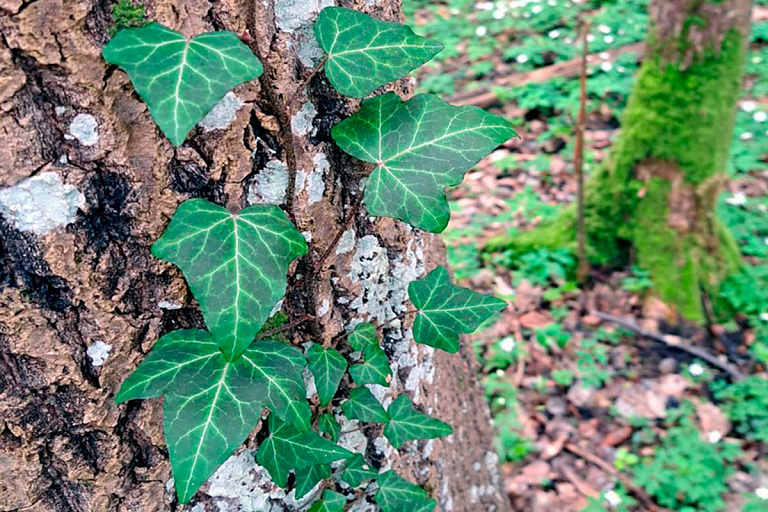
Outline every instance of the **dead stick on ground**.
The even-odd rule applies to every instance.
[[[586,258],[585,200],[583,162],[584,144],[584,133],[586,125],[587,79],[588,39],[591,25],[588,21],[583,24],[582,39],[583,46],[580,77],[580,103],[575,134],[574,161],[574,168],[577,179],[577,252],[578,263],[577,278],[580,284],[584,284],[589,274],[589,265]]]
[[[603,470],[619,479],[624,486],[641,501],[649,512],[655,512],[660,510],[647,493],[641,488],[632,483],[627,476],[620,473],[613,465],[596,455],[592,453],[582,449],[576,445],[568,443],[563,447],[575,455],[597,466]]]
[[[676,336],[661,334],[647,331],[633,322],[626,320],[604,313],[598,311],[593,313],[597,317],[617,324],[633,331],[643,336],[666,345],[670,347],[679,349],[697,357],[710,364],[726,372],[733,377],[734,380],[742,380],[745,376],[743,373],[731,364],[721,361],[717,358],[702,348],[696,347]]]

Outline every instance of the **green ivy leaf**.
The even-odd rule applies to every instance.
[[[235,33],[226,31],[201,34],[189,40],[179,33],[158,24],[154,23],[141,27],[121,30],[104,48],[103,55],[106,61],[122,68],[126,71],[137,92],[146,103],[153,118],[162,131],[176,147],[181,145],[190,131],[224,95],[237,85],[259,77],[263,71],[262,65],[247,46],[240,41]]]
[[[341,480],[353,488],[360,486],[363,482],[374,479],[378,476],[378,472],[368,464],[362,455],[360,453],[356,454],[345,462],[345,468],[341,476]]]
[[[318,43],[328,56],[325,66],[326,75],[335,89],[346,96],[357,97],[364,97],[381,86],[399,78],[428,61],[444,48],[440,42],[418,36],[409,27],[396,23],[378,20],[358,11],[336,7],[327,7],[320,12],[315,27],[315,32]]]
[[[341,431],[341,427],[337,420],[329,413],[325,413],[318,418],[318,427],[321,432],[327,434],[333,442],[337,442],[340,436]]]
[[[350,390],[349,399],[342,404],[341,408],[346,417],[350,419],[357,419],[364,422],[376,422],[383,423],[389,420],[387,413],[380,403],[367,387],[358,387]]]
[[[295,499],[300,500],[320,482],[330,477],[332,472],[329,464],[319,464],[304,468],[296,469],[294,473],[296,481],[295,486]]]
[[[191,199],[180,205],[164,234],[152,247],[153,254],[178,266],[184,274],[194,295],[198,301],[208,329],[219,341],[221,350],[229,361],[234,360],[248,347],[278,301],[285,293],[287,268],[291,261],[305,254],[307,246],[303,236],[296,230],[282,210],[273,205],[254,205],[234,214],[222,207],[201,199]]]
[[[475,107],[449,105],[433,95],[419,95],[405,103],[393,92],[363,101],[358,112],[332,128],[332,136],[341,149],[359,159],[376,165],[366,184],[364,198],[367,209],[372,215],[397,218],[423,230],[438,233],[445,230],[450,216],[444,188],[457,185],[462,181],[464,173],[500,144],[516,134],[509,122]]]
[[[287,484],[290,471],[305,468],[312,465],[325,464],[351,457],[352,453],[321,436],[312,430],[302,432],[279,420],[270,415],[269,420],[270,435],[261,443],[257,452],[257,462],[268,470],[275,484],[284,488]]]
[[[314,376],[319,398],[320,405],[324,406],[330,403],[337,390],[341,380],[347,367],[346,359],[337,351],[333,349],[324,350],[319,344],[313,344],[307,352],[308,364],[310,370]]]
[[[414,321],[413,334],[416,342],[454,353],[459,349],[459,335],[463,333],[471,333],[495,313],[505,308],[506,302],[493,296],[481,294],[465,288],[454,286],[451,282],[447,271],[442,267],[437,267],[424,278],[410,283],[408,289],[410,301],[419,311]]]
[[[390,419],[384,428],[384,434],[396,449],[400,449],[404,443],[410,440],[439,438],[449,435],[454,431],[451,426],[416,410],[411,401],[406,395],[401,395],[392,402],[387,410]]]
[[[188,502],[202,483],[242,444],[259,420],[262,408],[269,407],[274,413],[300,428],[309,429],[310,411],[306,402],[302,373],[306,361],[298,349],[279,342],[264,340],[255,342],[234,362],[226,361],[211,333],[199,330],[174,331],[161,338],[143,363],[124,383],[117,397],[118,402],[165,394],[164,427],[178,498],[183,503]]]
[[[377,480],[379,488],[375,496],[376,501],[382,512],[432,512],[437,504],[436,500],[430,499],[427,493],[420,487],[410,483],[398,475],[393,471],[388,471],[380,476]]]
[[[376,328],[373,324],[367,323],[363,323],[357,325],[350,335],[348,337],[349,343],[354,350],[361,351],[367,346],[373,344],[378,345],[379,343],[376,332]]]
[[[342,512],[346,503],[346,499],[345,496],[339,493],[326,489],[323,494],[322,500],[315,503],[312,506],[309,510],[309,512]]]
[[[367,384],[377,384],[383,386],[388,387],[392,374],[385,351],[377,344],[372,344],[365,347],[363,351],[363,363],[354,365],[350,367],[349,372],[355,383],[361,386]]]

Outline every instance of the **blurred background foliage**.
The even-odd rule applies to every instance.
[[[581,22],[590,20],[585,172],[589,173],[602,163],[621,129],[622,116],[643,56],[649,21],[647,0],[516,0],[500,2],[460,0],[404,0],[405,17],[418,33],[441,40],[447,48],[432,62],[414,74],[418,92],[438,93],[454,103],[477,105],[505,115],[518,125],[521,137],[490,155],[451,194],[452,221],[443,237],[456,278],[465,285],[509,299],[511,310],[474,335],[473,342],[498,434],[497,445],[508,490],[516,510],[615,511],[768,511],[768,387],[765,370],[768,363],[768,0],[756,1],[748,58],[733,133],[722,132],[732,140],[727,177],[715,211],[734,236],[745,263],[743,270],[724,281],[718,296],[735,311],[731,318],[708,318],[705,327],[680,320],[668,306],[654,297],[651,274],[634,264],[593,269],[586,284],[576,282],[576,257],[568,247],[540,249],[526,253],[482,250],[493,237],[523,233],[555,217],[576,200],[576,184],[572,166],[575,122],[579,105],[578,44]],[[647,332],[688,342],[739,368],[748,377],[739,380],[703,360],[593,315],[594,310],[610,311]]]

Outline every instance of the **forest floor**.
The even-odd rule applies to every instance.
[[[768,233],[768,1],[758,1],[743,96],[737,115],[729,177],[717,211],[736,237],[749,267],[725,284],[722,293],[741,313],[736,321],[724,325],[713,322],[705,328],[675,324],[672,310],[651,295],[652,280],[639,268],[593,269],[585,287],[575,283],[575,256],[566,250],[483,256],[483,244],[496,235],[527,230],[554,216],[577,197],[572,167],[574,118],[578,107],[578,19],[591,19],[586,170],[594,169],[607,154],[620,129],[621,114],[638,67],[647,30],[647,0],[580,1],[574,0],[526,0],[495,2],[409,0],[405,6],[407,19],[420,33],[443,40],[447,49],[417,77],[420,91],[439,93],[453,102],[487,107],[517,123],[520,136],[482,161],[451,194],[452,220],[443,236],[456,277],[463,285],[509,299],[511,306],[497,321],[472,337],[493,416],[506,488],[516,511],[620,511],[751,512],[768,511]],[[713,365],[674,344],[691,344],[716,358]]]

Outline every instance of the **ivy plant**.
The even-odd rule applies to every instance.
[[[380,462],[342,447],[343,425],[353,421],[377,425],[396,450],[411,441],[438,438],[452,434],[450,425],[419,410],[405,393],[395,397],[385,408],[376,396],[392,383],[393,373],[380,337],[386,324],[361,323],[327,344],[302,344],[265,327],[284,294],[292,261],[305,257],[318,269],[305,240],[282,209],[273,205],[254,205],[235,213],[203,199],[189,199],[179,206],[163,235],[152,245],[153,255],[179,267],[198,303],[207,329],[179,330],[164,335],[117,393],[116,402],[164,396],[164,429],[179,503],[188,503],[199,488],[261,423],[255,461],[266,469],[276,486],[293,489],[298,500],[316,490],[321,497],[311,505],[310,512],[342,512],[348,503],[343,490],[375,483],[365,491],[383,512],[424,512],[434,510],[436,503],[425,490],[391,471],[379,473]],[[343,151],[375,166],[366,183],[362,201],[371,215],[396,218],[424,231],[441,232],[450,218],[444,188],[458,184],[468,169],[515,134],[509,122],[476,108],[452,106],[429,94],[404,101],[389,91],[363,100],[358,111],[332,128],[332,138]],[[262,63],[232,31],[203,34],[190,38],[154,23],[119,31],[104,49],[104,59],[124,69],[159,127],[173,145],[181,145],[192,129],[229,90],[262,74]],[[328,7],[321,12],[315,25],[316,40],[325,53],[311,76],[323,70],[334,89],[347,96],[364,97],[428,61],[443,49],[441,44],[414,34],[410,28],[347,9]],[[447,271],[439,266],[422,279],[411,282],[407,292],[413,307],[391,321],[414,315],[413,334],[415,342],[453,353],[459,350],[459,335],[472,332],[506,305],[502,300],[453,285]],[[308,400],[305,375],[313,376],[318,400]]]

